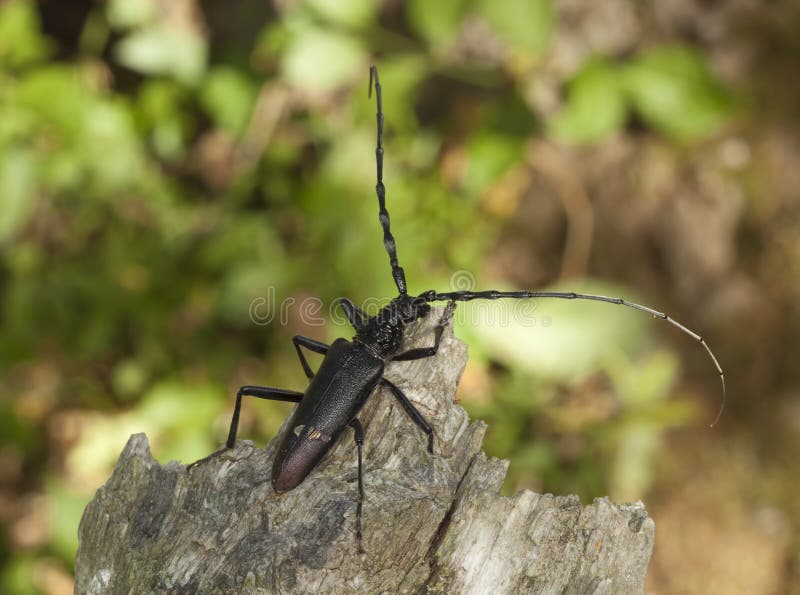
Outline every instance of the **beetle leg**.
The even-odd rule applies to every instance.
[[[356,537],[359,553],[364,553],[362,542],[362,530],[361,525],[362,509],[364,497],[362,459],[362,448],[364,441],[364,430],[358,419],[354,418],[349,424],[354,430],[354,437],[357,448],[358,464],[358,498],[356,514]]]
[[[342,307],[349,322],[355,329],[357,331],[361,330],[366,324],[369,318],[367,314],[350,300],[347,298],[339,298],[339,305]]]
[[[428,444],[427,448],[429,453],[433,454],[433,432],[431,427],[422,415],[410,401],[400,388],[385,378],[383,378],[380,383],[389,389],[399,401],[405,411],[416,425],[427,435],[428,440]]]
[[[228,437],[225,447],[189,465],[188,469],[205,462],[234,447],[238,427],[242,398],[244,396],[251,396],[263,399],[279,401],[299,403],[302,399],[304,395],[300,392],[284,389],[248,385],[240,388],[237,392],[234,410]]]
[[[306,348],[316,353],[322,354],[326,354],[330,346],[326,344],[304,336],[295,335],[292,340],[305,373],[308,379],[313,378],[314,374],[305,356],[301,350],[301,346]]]
[[[434,345],[431,347],[411,349],[395,356],[391,359],[395,361],[407,361],[426,358],[434,356],[437,352],[439,348],[442,335],[444,330],[451,319],[456,306],[455,301],[450,301],[447,305],[441,317],[434,330],[435,336]]]

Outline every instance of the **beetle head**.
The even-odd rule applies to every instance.
[[[355,337],[356,341],[363,344],[380,357],[387,358],[397,353],[400,349],[406,327],[430,312],[430,306],[425,299],[401,294],[382,309],[363,326],[357,333]]]

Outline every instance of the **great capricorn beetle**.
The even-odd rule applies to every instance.
[[[377,103],[376,190],[384,244],[399,295],[372,317],[344,297],[338,301],[356,333],[351,340],[340,338],[331,345],[303,336],[294,336],[293,342],[303,369],[310,382],[305,392],[259,386],[242,386],[237,393],[228,437],[224,448],[190,465],[194,466],[234,447],[243,396],[298,403],[281,439],[273,462],[271,480],[275,492],[282,493],[293,489],[307,477],[348,426],[353,427],[358,459],[358,498],[356,516],[356,541],[361,552],[361,520],[364,495],[362,462],[363,428],[357,416],[378,385],[389,389],[411,419],[427,436],[427,451],[433,453],[433,429],[402,390],[383,376],[386,364],[391,361],[407,361],[431,357],[437,353],[444,330],[452,317],[457,302],[480,299],[521,298],[550,298],[592,300],[630,307],[669,322],[699,342],[709,355],[719,375],[722,386],[722,405],[712,426],[718,421],[725,403],[725,382],[723,372],[714,354],[702,337],[662,312],[619,298],[572,292],[537,291],[461,291],[439,292],[431,289],[416,296],[409,295],[403,268],[399,265],[395,240],[390,230],[390,218],[385,203],[385,189],[383,181],[383,125],[382,96],[377,67],[370,68],[369,95],[374,88]],[[432,302],[447,302],[434,330],[432,346],[400,351],[405,331],[408,326],[429,314]],[[312,370],[302,348],[325,356],[317,372]]]

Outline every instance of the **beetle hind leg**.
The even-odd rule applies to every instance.
[[[365,553],[362,543],[362,510],[364,498],[363,478],[362,449],[364,441],[364,430],[359,420],[354,418],[349,425],[354,429],[354,437],[357,448],[358,466],[358,499],[356,513],[356,537],[358,552]]]
[[[430,425],[411,402],[402,390],[390,381],[385,378],[381,379],[381,385],[387,387],[394,394],[407,414],[411,419],[427,436],[428,441],[427,448],[428,452],[433,454],[433,431]]]
[[[235,443],[241,409],[242,397],[249,396],[269,400],[298,403],[301,401],[304,395],[299,392],[285,389],[248,385],[240,388],[237,392],[234,410],[228,436],[225,447],[187,466],[188,469],[208,461],[234,447]]]

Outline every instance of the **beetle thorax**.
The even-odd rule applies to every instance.
[[[430,311],[430,307],[425,301],[403,295],[393,300],[373,317],[368,320],[364,326],[357,331],[354,341],[362,344],[379,357],[386,359],[397,353],[400,349],[406,327],[410,324],[426,315]]]

